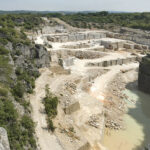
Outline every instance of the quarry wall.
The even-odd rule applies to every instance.
[[[147,93],[150,93],[150,55],[149,55],[145,57],[144,56],[140,64],[139,71],[138,85],[139,89]]]

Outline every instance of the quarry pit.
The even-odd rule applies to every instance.
[[[48,28],[33,35],[32,39],[38,44],[44,45],[49,53],[51,60],[50,68],[41,69],[41,75],[37,82],[38,88],[35,89],[35,93],[39,95],[39,102],[36,107],[32,100],[36,97],[31,97],[31,104],[36,108],[33,112],[34,120],[39,123],[36,130],[36,134],[39,139],[39,144],[42,148],[42,150],[46,150],[51,144],[54,150],[104,150],[106,149],[103,144],[104,133],[107,128],[117,130],[121,130],[125,128],[122,118],[126,111],[126,104],[121,100],[127,96],[121,92],[125,89],[125,85],[138,79],[137,78],[139,63],[147,51],[149,51],[149,46],[138,44],[132,41],[114,38],[111,32],[103,30],[90,30],[69,28],[63,24],[52,30]],[[50,91],[56,95],[59,99],[58,113],[57,117],[53,120],[56,127],[55,133],[54,134],[41,130],[42,122],[45,119],[37,110],[43,107],[40,101],[40,93],[42,91],[41,96],[44,97],[44,87],[48,84]],[[41,132],[44,132],[44,137],[40,137]],[[53,144],[48,143],[49,139],[53,141]]]

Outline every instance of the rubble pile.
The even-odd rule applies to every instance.
[[[90,118],[88,122],[89,125],[95,127],[95,128],[99,128],[100,124],[100,115],[96,115],[92,114],[94,115],[90,116]]]

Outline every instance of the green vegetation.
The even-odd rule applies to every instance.
[[[27,146],[32,149],[36,147],[36,144],[33,136],[34,130],[34,126],[32,120],[31,121],[30,117],[26,116],[26,118],[25,117],[22,117],[20,121],[18,118],[19,116],[12,103],[9,99],[5,97],[5,98],[2,99],[1,97],[0,102],[0,125],[6,129],[7,130],[10,143],[10,146],[12,150],[20,150],[24,149],[24,146]],[[27,117],[28,118],[27,122],[26,119]]]
[[[18,112],[17,112],[11,99],[11,90],[10,88],[13,82],[12,83],[11,75],[11,71],[13,66],[9,65],[9,60],[7,50],[5,51],[4,47],[3,49],[0,54],[0,69],[2,72],[0,76],[0,120],[0,126],[5,128],[7,131],[10,144],[11,150],[22,150],[25,148],[23,147],[28,147],[28,149],[35,149],[36,147],[36,145],[34,137],[34,124],[28,115],[21,117]],[[19,96],[23,96],[20,93],[20,86],[22,85],[18,85],[18,88],[16,92],[17,92]]]
[[[115,25],[127,27],[138,29],[150,30],[150,13],[109,13],[105,11],[101,12],[95,13],[82,14],[84,13],[71,14],[59,16],[59,18],[60,18],[73,26],[77,27],[86,28],[105,28],[106,25],[114,26]]]
[[[0,46],[0,55],[8,55],[9,53],[9,51],[2,46]]]
[[[11,150],[25,150],[23,149],[36,150],[36,142],[34,138],[34,124],[30,116],[30,104],[23,97],[26,92],[32,93],[33,89],[35,86],[35,79],[39,76],[39,72],[32,70],[34,65],[30,59],[26,58],[27,62],[26,65],[28,65],[26,68],[24,67],[15,66],[11,62],[11,56],[15,63],[15,57],[21,55],[21,52],[18,48],[16,51],[16,46],[19,44],[26,45],[30,47],[32,46],[31,42],[27,38],[24,32],[26,24],[29,20],[31,26],[36,26],[35,22],[37,21],[32,22],[32,18],[37,18],[29,15],[0,15],[0,126],[5,128],[7,131]],[[22,116],[19,112],[14,105],[13,100],[18,102],[24,106],[25,114]],[[7,50],[6,46],[9,42],[10,46],[12,43],[12,48],[8,49]],[[17,19],[22,19],[23,21],[22,23]],[[31,67],[27,67],[30,65]]]
[[[17,43],[21,43],[25,45],[30,45],[30,40],[28,40],[24,31],[29,30],[33,30],[38,27],[43,23],[43,21],[40,16],[42,15],[34,14],[14,14],[12,15],[8,14],[6,15],[0,15],[0,44],[6,45],[9,42],[13,43],[14,48],[15,47]]]
[[[53,97],[53,96],[49,91],[48,86],[47,84],[45,89],[46,93],[46,97],[43,99],[43,103],[45,107],[45,111],[47,115],[47,119],[48,129],[49,129],[53,132],[55,129],[54,125],[53,124],[52,119],[56,117],[57,113],[58,98],[57,97]]]
[[[6,14],[4,15],[0,15],[0,26],[5,27],[3,28],[8,27],[12,28],[17,27],[21,27],[22,29],[26,29],[28,30],[33,29],[37,27],[39,27],[40,24],[44,23],[42,19],[41,20],[42,15],[38,14]]]

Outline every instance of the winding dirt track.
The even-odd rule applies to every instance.
[[[120,65],[116,66],[109,67],[110,71],[109,71],[105,74],[101,76],[96,78],[91,88],[91,91],[92,95],[98,99],[102,99],[101,98],[103,99],[103,97],[102,97],[105,92],[105,91],[109,85],[109,84],[113,79],[120,71],[121,70],[126,70],[138,68],[138,64],[136,63],[133,63],[125,65],[119,66]]]
[[[53,20],[54,20],[58,23],[65,26],[67,29],[72,31],[79,30],[79,29],[68,24],[62,20],[58,18],[53,18]]]
[[[44,107],[42,103],[42,98],[44,98],[45,94],[45,86],[49,81],[49,77],[50,73],[48,69],[46,69],[36,81],[36,87],[34,91],[34,94],[30,96],[30,101],[32,108],[32,113],[33,121],[36,122],[36,127],[35,129],[36,135],[38,139],[38,145],[39,145],[41,150],[63,150],[63,149],[60,144],[56,136],[47,131],[46,115],[43,113]]]

